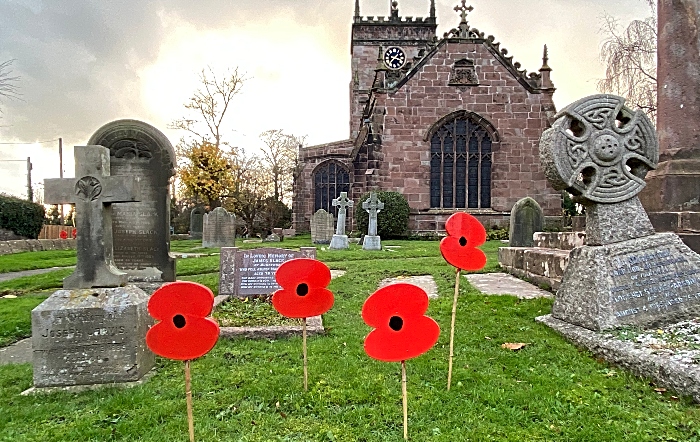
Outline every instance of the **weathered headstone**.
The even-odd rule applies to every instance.
[[[111,176],[136,176],[140,178],[141,198],[139,202],[119,203],[113,205],[112,214],[114,249],[114,260],[117,267],[127,273],[130,281],[155,283],[175,280],[175,259],[169,254],[170,242],[170,199],[169,190],[171,177],[175,174],[176,157],[171,143],[159,130],[148,124],[135,120],[119,120],[104,125],[93,134],[88,143],[92,145],[102,145],[110,150]]]
[[[54,387],[125,382],[137,381],[155,365],[155,355],[146,348],[145,334],[153,322],[147,311],[148,295],[136,286],[129,285],[125,287],[92,289],[59,290],[32,311],[32,349],[35,387]]]
[[[127,274],[115,268],[112,256],[113,241],[112,236],[112,203],[134,201],[139,200],[138,179],[134,177],[122,176],[110,176],[110,162],[109,151],[101,146],[75,146],[74,150],[76,178],[45,179],[45,202],[53,204],[76,203],[77,249],[77,264],[74,272],[63,281],[63,287],[67,289],[121,286],[127,284]]]
[[[644,113],[626,108],[622,98],[608,95],[595,95],[575,102],[557,114],[555,123],[541,136],[540,153],[546,176],[556,189],[570,191],[586,208],[586,245],[573,249],[552,309],[553,318],[593,330],[602,330],[624,325],[655,326],[697,316],[700,312],[700,256],[691,250],[673,233],[656,233],[636,194],[645,186],[644,177],[647,171],[656,167],[658,160],[658,145],[653,126]]]
[[[363,243],[363,250],[381,250],[381,241],[380,236],[377,235],[377,215],[384,207],[384,203],[379,200],[375,192],[370,192],[370,198],[362,203],[362,208],[368,212],[369,219],[368,234],[364,236]]]
[[[334,233],[334,216],[323,209],[317,210],[311,218],[310,225],[312,243],[317,244],[329,244]]]
[[[211,212],[204,215],[202,245],[204,247],[230,247],[235,246],[236,218],[234,214],[230,214],[222,207],[218,207]]]
[[[509,235],[509,247],[533,247],[534,243],[533,238],[533,233],[542,231],[543,227],[544,214],[539,204],[533,198],[527,197],[516,202],[511,211]]]
[[[275,273],[278,267],[284,262],[291,259],[303,257],[316,258],[316,247],[303,247],[298,251],[276,248],[263,248],[240,251],[238,248],[228,247],[221,249],[220,260],[220,272],[219,295],[229,295],[239,297],[244,297],[254,295],[268,295],[280,288],[275,279]]]
[[[264,242],[281,242],[282,238],[275,233],[272,233],[266,237],[263,241]]]
[[[333,249],[337,250],[350,248],[347,235],[345,233],[345,229],[347,209],[353,207],[354,202],[347,197],[347,192],[342,192],[338,198],[332,200],[332,204],[334,207],[338,207],[338,218],[336,230],[331,240],[329,247],[329,249]]]
[[[191,239],[202,239],[203,231],[203,225],[204,209],[200,206],[196,206],[190,213],[190,224],[189,235]]]
[[[145,346],[145,333],[153,322],[147,311],[148,295],[136,286],[121,287],[127,282],[127,274],[117,270],[112,261],[112,229],[110,203],[118,201],[133,201],[138,199],[138,179],[126,176],[110,176],[109,150],[101,146],[77,146],[75,150],[76,178],[45,180],[45,198],[49,201],[76,203],[77,238],[78,246],[76,271],[64,280],[64,290],[58,290],[32,311],[32,354],[34,370],[34,386],[39,388],[137,381],[153,367],[156,358]]]

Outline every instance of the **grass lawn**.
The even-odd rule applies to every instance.
[[[336,299],[333,309],[323,316],[327,335],[309,338],[309,393],[302,390],[301,338],[271,341],[221,340],[209,354],[192,363],[195,427],[197,441],[402,441],[400,364],[374,361],[366,356],[361,343],[369,330],[359,315],[363,303],[384,277],[431,274],[435,278],[440,298],[431,302],[428,312],[443,328],[438,344],[428,353],[408,361],[409,435],[413,441],[700,441],[700,407],[689,400],[655,392],[652,385],[575,348],[533,318],[551,311],[551,299],[521,300],[507,296],[484,296],[462,280],[455,338],[455,358],[452,391],[446,391],[450,315],[455,271],[440,257],[437,241],[385,241],[384,245],[401,245],[395,252],[319,251],[317,257],[333,268],[348,271],[329,285]],[[18,394],[32,385],[31,365],[0,366],[0,441],[188,441],[182,363],[158,358],[155,376],[143,385],[125,390],[111,388],[77,394],[69,393],[25,397]],[[202,266],[182,279],[197,280],[215,289],[219,278],[211,258],[178,261],[178,270]],[[486,271],[497,270],[496,253],[499,242],[490,242],[483,246],[489,258]],[[500,347],[505,342],[527,342],[527,347],[515,352]],[[12,314],[27,314],[31,307],[17,305]],[[8,302],[31,299],[26,294],[17,299]]]

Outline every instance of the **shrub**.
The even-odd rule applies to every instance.
[[[489,230],[487,230],[487,240],[508,240],[509,238],[509,230],[505,228],[493,228]]]
[[[378,235],[385,239],[406,237],[408,225],[410,209],[408,203],[401,193],[389,191],[377,191],[377,196],[380,201],[384,203],[384,208],[378,213],[377,220]],[[355,206],[355,220],[357,228],[361,233],[366,234],[368,228],[369,216],[367,212],[362,208],[362,203],[370,198],[370,194],[368,193],[362,196]]]
[[[45,210],[42,205],[0,193],[0,228],[11,230],[17,235],[33,239],[36,239],[41,231],[45,216]]]

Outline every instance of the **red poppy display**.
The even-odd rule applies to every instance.
[[[68,238],[68,234],[65,230],[61,230],[59,235],[61,239],[66,239]]]
[[[399,283],[380,288],[365,301],[362,311],[362,317],[366,324],[374,328],[365,339],[364,346],[366,353],[371,357],[382,361],[391,362],[403,361],[421,355],[431,348],[438,340],[440,329],[437,323],[431,318],[423,314],[427,311],[429,302],[426,292],[421,288],[411,284]]]
[[[331,274],[329,268],[323,263],[314,259],[306,258],[298,258],[284,262],[278,269],[275,275],[277,283],[282,287],[273,294],[272,303],[275,309],[284,316],[292,318],[306,318],[320,315],[326,312],[333,306],[334,300],[333,293],[326,288],[331,280]]]
[[[148,303],[148,311],[153,318],[159,321],[148,330],[146,337],[146,342],[149,348],[155,353],[166,358],[180,360],[188,360],[198,358],[211,350],[218,340],[219,332],[219,327],[215,320],[207,317],[211,312],[213,305],[214,297],[212,291],[205,286],[192,282],[174,282],[164,285],[153,293]]]
[[[466,270],[480,270],[486,265],[486,254],[476,247],[484,244],[486,240],[486,233],[484,227],[475,217],[463,212],[457,212],[448,218],[445,226],[448,236],[442,239],[440,245],[440,251],[446,261],[450,264],[459,269]]]
[[[77,238],[77,230],[78,229],[74,228],[72,230],[72,236],[74,239]]]

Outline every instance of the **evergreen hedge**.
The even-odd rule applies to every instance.
[[[390,191],[377,191],[377,197],[384,204],[384,208],[378,213],[377,220],[377,233],[382,239],[403,238],[408,236],[408,225],[410,209],[408,203],[401,193]],[[369,216],[366,210],[362,209],[362,203],[370,198],[370,192],[362,196],[354,209],[356,225],[361,234],[366,234],[368,229]]]
[[[36,239],[41,231],[45,216],[45,210],[43,205],[24,200],[4,194],[0,194],[0,228],[10,230],[18,235],[32,239]]]

